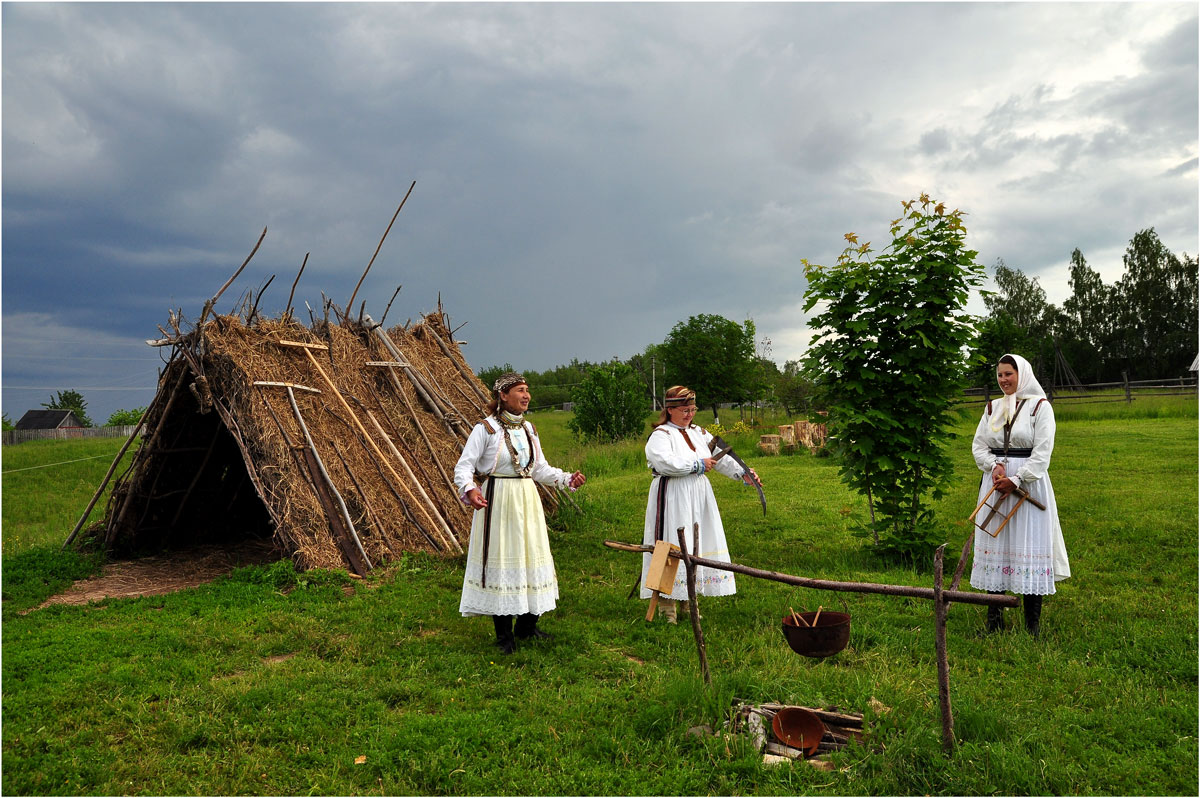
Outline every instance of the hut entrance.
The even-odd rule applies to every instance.
[[[163,417],[160,431],[139,454],[145,465],[136,478],[121,486],[130,496],[117,526],[134,534],[113,534],[111,552],[116,556],[153,553],[209,544],[229,544],[258,539],[270,539],[272,533],[271,518],[251,482],[237,443],[216,412],[203,412],[195,395],[186,389],[175,391],[173,412]]]

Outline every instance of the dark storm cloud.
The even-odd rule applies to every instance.
[[[92,409],[146,404],[151,394],[113,390],[152,382],[159,356],[144,345],[173,306],[193,316],[247,255],[265,225],[268,236],[240,281],[221,300],[225,311],[276,273],[262,307],[278,313],[305,253],[310,256],[296,302],[346,301],[411,181],[418,183],[359,293],[377,318],[397,285],[404,284],[388,322],[417,318],[441,297],[476,368],[503,362],[541,370],[573,358],[629,357],[696,312],[755,319],[781,363],[805,347],[801,258],[831,263],[849,230],[878,241],[903,200],[925,190],[969,211],[968,227],[985,263],[998,258],[1049,278],[1076,245],[1102,259],[1143,227],[1155,225],[1170,248],[1196,250],[1196,16],[1194,6],[1101,4],[226,4],[27,4],[3,8],[3,405],[11,417],[47,399],[41,389],[93,387]],[[1126,69],[1107,70],[1127,46],[1135,48]]]

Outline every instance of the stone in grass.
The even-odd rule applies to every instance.
[[[687,730],[687,734],[698,737],[711,736],[713,735],[713,730],[709,725],[705,724],[692,727]]]

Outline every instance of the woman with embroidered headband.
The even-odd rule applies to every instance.
[[[710,448],[712,435],[692,422],[697,409],[695,392],[683,386],[674,386],[666,391],[663,410],[645,446],[646,459],[653,474],[645,519],[643,544],[653,546],[658,539],[678,544],[677,528],[685,528],[689,550],[701,557],[730,563],[724,530],[707,472],[714,470],[732,479],[762,485],[754,469],[746,471],[730,458],[713,459]],[[722,596],[735,594],[735,581],[731,572],[697,566],[696,591],[698,595]],[[669,623],[677,623],[678,608],[685,608],[688,596],[685,569],[679,567],[674,586],[663,612]],[[653,594],[645,587],[651,556],[648,552],[643,561],[641,598],[649,599]],[[693,551],[693,526],[699,523],[699,544]]]
[[[573,489],[583,486],[586,477],[580,472],[569,474],[546,463],[535,427],[523,417],[531,402],[528,386],[521,375],[509,372],[498,377],[493,387],[493,398],[488,406],[489,416],[474,426],[453,473],[461,501],[474,509],[460,611],[464,617],[493,616],[497,645],[505,655],[514,652],[515,639],[547,638],[552,636],[537,627],[538,617],[556,606],[558,587],[542,505],[534,482]]]
[[[999,360],[996,374],[1003,396],[988,403],[975,434],[972,447],[974,459],[983,473],[978,501],[982,501],[994,484],[996,491],[988,502],[999,508],[998,518],[1007,515],[1019,498],[1012,493],[1019,488],[1045,507],[1044,511],[1026,500],[996,536],[976,530],[971,585],[994,594],[1009,591],[1022,595],[1025,626],[1034,637],[1039,634],[1043,596],[1055,594],[1057,582],[1070,576],[1070,568],[1048,469],[1056,432],[1054,413],[1026,358],[1008,353]],[[988,633],[1004,629],[1003,607],[988,607],[986,626]],[[999,526],[994,518],[990,526]]]

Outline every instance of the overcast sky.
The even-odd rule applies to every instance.
[[[879,246],[902,201],[923,192],[967,212],[968,241],[989,268],[998,258],[1040,280],[1053,303],[1066,299],[1069,255],[1077,246],[1108,283],[1122,275],[1121,255],[1134,232],[1153,226],[1171,251],[1197,253],[1197,3],[479,4],[65,4],[3,3],[2,409],[14,421],[61,389],[82,390],[97,424],[115,410],[150,403],[160,355],[145,345],[174,307],[193,319],[269,228],[260,251],[218,307],[223,312],[275,274],[261,307],[279,313],[304,256],[311,253],[296,295],[319,309],[322,292],[344,305],[411,182],[417,183],[359,294],[376,319],[401,283],[388,323],[417,319],[441,298],[475,369],[505,362],[536,371],[579,359],[625,358],[664,338],[675,323],[702,312],[755,321],[778,363],[800,356],[807,344],[800,259],[831,264],[850,230]]]

